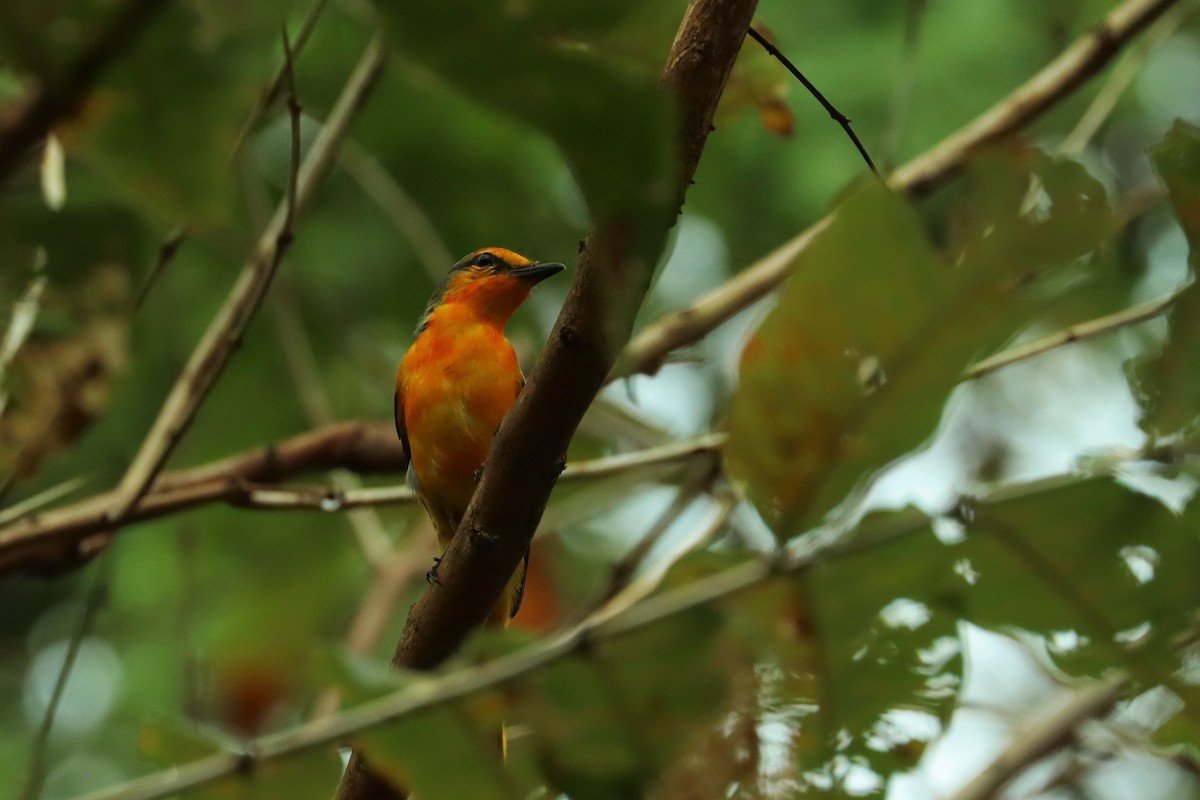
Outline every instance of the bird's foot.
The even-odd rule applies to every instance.
[[[441,583],[436,574],[442,560],[441,557],[433,557],[434,564],[426,573],[425,577],[428,584],[440,584]]]
[[[476,483],[480,482],[482,478],[484,469],[483,465],[481,465],[473,471],[473,476]]]

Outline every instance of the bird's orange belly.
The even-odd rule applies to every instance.
[[[421,495],[433,514],[444,517],[451,526],[456,527],[469,502],[477,483],[476,476],[487,457],[496,429],[515,401],[520,379],[514,358],[511,370],[497,369],[496,362],[481,364],[460,374],[436,374],[409,383],[406,389],[404,409],[411,449],[411,461]]]

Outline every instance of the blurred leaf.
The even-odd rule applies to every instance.
[[[951,246],[956,261],[964,261],[984,270],[1009,269],[1018,264],[1020,280],[1029,284],[1048,268],[1065,265],[1088,254],[1118,229],[1118,222],[1108,206],[1105,187],[1075,161],[1054,159],[1036,149],[1011,149],[986,151],[970,164],[964,184],[964,196],[952,211],[955,238]]]
[[[872,768],[884,775],[913,767],[913,753],[888,743],[871,747],[867,743],[884,713],[895,708],[921,709],[940,717],[947,716],[955,692],[933,689],[955,679],[960,660],[952,657],[934,665],[925,662],[922,653],[933,651],[937,640],[955,636],[957,614],[942,599],[962,584],[944,547],[931,536],[923,533],[903,536],[830,563],[819,565],[802,581],[812,607],[807,610],[813,628],[809,636],[816,696],[796,698],[817,704],[816,711],[803,728],[797,755],[809,769],[829,764],[836,754],[867,759]]]
[[[792,78],[785,66],[751,38],[746,37],[721,97],[715,122],[718,129],[730,124],[739,116],[752,110],[757,113],[764,128],[780,136],[789,137],[793,134],[794,122],[787,100]],[[753,26],[770,42],[775,43],[774,37],[762,23],[756,20]]]
[[[1171,201],[1190,246],[1189,264],[1194,282],[1183,291],[1169,314],[1170,338],[1160,354],[1140,365],[1137,375],[1148,406],[1142,425],[1150,434],[1165,435],[1195,426],[1200,410],[1200,289],[1195,282],[1196,269],[1200,263],[1200,129],[1178,120],[1173,128],[1153,152],[1155,166],[1168,189]]]
[[[726,452],[731,473],[746,484],[751,498],[781,537],[830,508],[864,475],[916,445],[933,428],[942,400],[978,343],[983,324],[994,324],[987,314],[976,316],[970,328],[949,324],[960,321],[961,302],[987,295],[981,291],[966,292],[971,275],[941,265],[925,242],[917,222],[902,202],[873,184],[855,193],[839,211],[833,225],[801,255],[795,273],[784,285],[778,306],[744,349],[740,385],[730,407],[730,439]],[[948,339],[939,350],[933,335],[935,330]]]
[[[864,758],[882,775],[910,767],[913,754],[902,748],[887,749],[870,743],[872,732],[889,709],[919,708],[946,719],[953,706],[960,659],[955,648],[935,645],[953,635],[960,619],[994,630],[1020,629],[1044,636],[1073,631],[1079,635],[1079,647],[1056,655],[1056,665],[1076,676],[1097,676],[1115,664],[1129,671],[1144,687],[1164,684],[1193,704],[1198,691],[1180,678],[1184,655],[1177,650],[1179,637],[1195,629],[1200,586],[1192,577],[1200,564],[1200,539],[1195,535],[1200,509],[1178,517],[1153,499],[1130,492],[1104,477],[1062,486],[1042,485],[1033,493],[968,506],[965,538],[948,545],[926,532],[909,533],[813,568],[807,582],[816,627],[813,645],[820,648],[819,711],[826,760],[836,753]],[[889,524],[892,514],[864,522],[860,533]]]
[[[1200,541],[1195,532],[1200,516],[1200,506],[1193,504],[1180,516],[1153,499],[1124,489],[1105,479],[1094,479],[1082,483],[980,507],[976,511],[960,556],[968,558],[982,576],[966,595],[968,615],[986,626],[1013,625],[1045,634],[1055,629],[1075,629],[1090,642],[1060,659],[1066,669],[1096,673],[1115,660],[1142,682],[1173,682],[1172,675],[1181,667],[1176,638],[1196,625],[1195,609],[1200,607],[1200,584],[1191,578],[1200,566]],[[1027,586],[1041,585],[1046,597],[1041,601],[1011,596],[1015,579]]]
[[[50,288],[37,328],[17,352],[7,375],[12,392],[0,416],[0,465],[18,481],[28,480],[47,457],[71,447],[106,409],[117,376],[124,370],[128,359],[128,322],[124,315],[131,298],[126,274],[115,266],[98,267],[70,296]],[[57,319],[67,330],[52,333],[47,330]]]
[[[78,153],[128,200],[162,222],[202,228],[229,222],[236,204],[236,175],[229,161],[235,138],[261,87],[281,58],[279,27],[289,0],[244,4],[221,0],[208,0],[193,4],[168,4],[127,56],[112,69],[89,99],[79,119],[60,129],[59,135],[68,152]]]
[[[560,147],[596,219],[616,217],[633,226],[634,250],[645,263],[654,263],[665,240],[664,224],[674,203],[673,135],[669,98],[657,81],[661,64],[650,67],[636,60],[619,60],[605,35],[641,4],[626,0],[616,0],[602,4],[567,4],[551,1],[518,7],[476,2],[468,9],[448,4],[382,4],[378,9],[387,19],[402,57],[418,62],[481,104],[498,109],[549,137]]]
[[[591,658],[574,657],[558,661],[539,670],[523,683],[531,691],[521,704],[522,715],[529,720],[533,735],[533,748],[540,766],[551,786],[578,798],[600,798],[626,795],[637,790],[642,773],[636,744],[627,737],[627,722],[614,702],[603,672]]]
[[[458,707],[439,707],[361,734],[355,740],[372,767],[395,785],[432,800],[463,798],[505,798],[511,796],[500,758],[499,743],[499,727],[486,731],[476,728],[474,718]]]
[[[984,164],[976,174],[977,186],[953,266],[940,261],[928,244],[913,214],[902,201],[874,183],[855,192],[838,211],[832,225],[797,259],[796,270],[783,287],[779,304],[743,351],[740,386],[731,403],[728,459],[732,472],[748,486],[750,496],[782,538],[814,523],[878,469],[912,449],[933,431],[945,398],[965,367],[1028,322],[1028,312],[1090,290],[1087,278],[1067,274],[1114,230],[1101,187],[1077,167],[1033,156],[1031,166],[1019,156]]]

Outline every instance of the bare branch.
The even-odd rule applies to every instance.
[[[341,166],[379,208],[410,245],[425,269],[426,274],[436,283],[442,279],[449,267],[455,260],[432,222],[416,202],[381,164],[369,153],[351,140],[342,151]]]
[[[240,130],[230,154],[231,159],[239,154],[251,132],[278,97],[286,82],[294,82],[294,78],[289,78],[288,74],[292,69],[291,65],[305,46],[327,5],[328,0],[315,0],[307,12],[294,41],[289,49],[291,56],[277,68],[267,87],[263,90]]]
[[[300,169],[301,137],[301,118],[302,110],[298,100],[294,74],[294,58],[292,48],[288,38],[286,27],[281,32],[285,59],[284,70],[287,108],[289,113],[291,139],[288,188],[286,195],[286,212],[283,225],[278,235],[280,243],[276,249],[276,263],[281,257],[283,252],[294,237],[294,230],[296,215],[296,202],[298,178]]]
[[[261,510],[344,510],[410,503],[415,496],[404,486],[351,489],[321,486],[283,488],[263,485],[304,473],[341,468],[363,473],[403,473],[408,461],[390,423],[340,423],[319,428],[285,441],[194,468],[164,473],[128,516],[127,526],[218,501]],[[110,534],[102,512],[112,504],[112,494],[107,492],[65,507],[25,517],[0,528],[0,572],[64,570],[78,565],[91,551]],[[725,434],[710,434],[689,440],[569,465],[561,480],[569,481],[598,479],[635,471],[650,473],[694,460],[713,457],[726,440]]]
[[[137,292],[133,306],[135,312],[141,308],[151,290],[175,256],[187,237],[186,229],[181,226],[176,226],[167,236],[160,245],[157,256]]]
[[[163,405],[155,422],[117,489],[107,517],[113,528],[118,527],[144,494],[189,425],[241,340],[262,299],[291,236],[290,218],[303,211],[315,193],[316,188],[335,162],[338,150],[352,120],[365,102],[382,72],[385,60],[382,42],[376,38],[367,49],[348,82],[298,174],[294,190],[280,205],[271,221],[261,235],[250,260],[245,264],[237,282],[187,363]]]
[[[963,373],[963,379],[977,379],[1009,365],[1021,362],[1063,346],[1092,339],[1130,325],[1146,321],[1167,312],[1178,298],[1178,293],[1157,300],[1145,302],[1118,312],[1068,327],[1038,339],[1015,346],[977,363]]]
[[[895,172],[887,181],[892,189],[915,196],[925,195],[952,177],[978,149],[1015,133],[1054,106],[1102,69],[1132,38],[1179,0],[1126,0],[1107,15],[1101,23],[1080,38],[1042,70],[980,116]],[[632,374],[656,372],[671,351],[696,341],[776,288],[794,269],[795,260],[832,221],[832,213],[681,311],[664,317],[643,330],[629,343],[609,380]]]
[[[870,156],[851,126],[851,120],[839,111],[775,45],[768,40],[753,27],[750,27],[747,34],[763,47],[765,51],[780,62],[809,92],[822,106],[834,121],[842,127],[862,157],[872,173],[878,176],[879,174]]]
[[[28,150],[40,141],[58,124],[75,115],[104,72],[128,50],[155,14],[166,4],[165,0],[130,0],[113,17],[109,25],[58,78],[49,79],[15,117],[0,126],[0,184],[10,178]]]
[[[1115,108],[1118,101],[1140,72],[1153,48],[1167,39],[1197,10],[1195,4],[1184,3],[1165,14],[1148,30],[1139,43],[1114,69],[1075,126],[1058,147],[1059,153],[1068,156],[1081,153]]]
[[[1022,770],[1070,742],[1077,727],[1085,721],[1105,715],[1123,695],[1130,685],[1127,675],[1117,672],[1076,691],[1065,706],[1049,714],[1044,714],[1015,731],[1010,745],[966,786],[954,795],[952,800],[986,800],[993,797]]]

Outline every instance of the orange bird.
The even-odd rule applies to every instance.
[[[434,525],[442,552],[448,546],[469,504],[497,428],[525,383],[514,349],[504,335],[503,328],[537,283],[565,268],[561,263],[536,263],[512,251],[493,247],[476,251],[454,265],[432,297],[416,329],[416,337],[397,370],[394,408],[396,429],[410,459],[408,478]],[[529,556],[528,551],[491,614],[490,623],[504,625],[520,608]],[[436,563],[428,578],[436,580]]]

